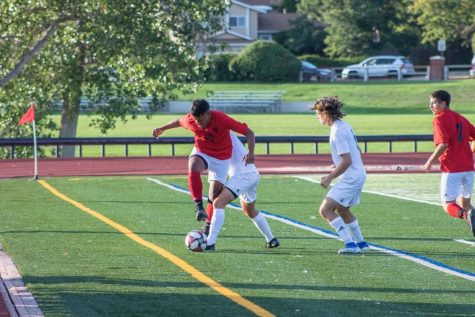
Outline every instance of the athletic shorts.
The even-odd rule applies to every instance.
[[[361,194],[364,182],[360,184],[356,183],[349,183],[339,180],[330,190],[326,196],[332,199],[341,205],[345,207],[349,207],[360,203],[360,194]]]
[[[248,173],[238,174],[234,175],[226,181],[225,187],[233,193],[235,197],[239,197],[241,201],[248,203],[252,203],[256,201],[257,193],[257,189],[259,182],[259,174],[255,172],[250,172]]]
[[[461,196],[465,198],[470,198],[472,194],[474,185],[474,174],[473,170],[468,172],[451,173],[441,172],[441,184],[440,188],[441,192],[441,198],[442,202],[454,201]]]
[[[208,170],[208,182],[214,181],[218,181],[223,184],[226,184],[227,175],[229,168],[230,163],[230,159],[224,160],[217,159],[199,151],[194,146],[189,157],[193,156],[197,156],[203,159],[205,163]]]

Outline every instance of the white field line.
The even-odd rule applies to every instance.
[[[463,239],[454,239],[455,242],[457,242],[470,245],[473,246],[475,246],[475,242],[468,241]]]
[[[468,280],[475,281],[475,273],[464,271],[427,258],[406,253],[400,250],[391,249],[387,247],[370,243],[369,244],[371,249],[405,259],[421,265],[447,274]],[[286,224],[330,238],[340,240],[338,236],[330,231],[327,231],[323,229],[303,223],[281,216],[271,214],[265,211],[260,211],[267,217],[279,221]],[[147,177],[146,179],[157,184],[168,188],[175,191],[190,195],[189,191],[163,182],[153,178]],[[227,206],[234,209],[242,210],[237,205],[231,204]],[[310,178],[298,176],[300,178],[312,182],[318,182]],[[401,198],[399,197],[393,196],[396,198]]]
[[[433,202],[416,199],[415,198],[403,197],[398,195],[390,194],[379,192],[367,190],[363,190],[363,192],[387,197],[416,202],[421,203],[429,204],[438,206],[442,206],[442,204]],[[293,177],[297,178],[310,182],[320,184],[320,182],[319,181],[309,177],[303,176],[295,176]]]

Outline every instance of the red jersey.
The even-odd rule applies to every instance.
[[[475,139],[475,128],[466,118],[450,109],[443,110],[443,112],[436,114],[433,120],[434,138],[434,143],[436,146],[443,143],[448,145],[447,149],[444,152],[439,158],[442,172],[456,173],[459,172],[474,171],[474,164],[473,155],[470,146],[469,141]]]
[[[179,120],[180,126],[181,126],[193,132],[195,140],[195,146],[199,151],[217,159],[223,160],[231,158],[232,154],[232,142],[229,134],[231,130],[243,135],[247,135],[248,129],[246,124],[237,121],[222,112],[214,110],[211,110],[211,119],[207,126],[204,129],[197,125],[193,117],[190,113],[186,115]]]

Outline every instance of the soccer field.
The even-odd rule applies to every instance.
[[[464,221],[448,217],[440,207],[438,195],[439,174],[380,175],[370,174],[362,196],[362,203],[354,209],[365,237],[374,249],[362,255],[342,256],[336,253],[343,243],[337,240],[329,225],[316,214],[325,192],[316,182],[322,176],[262,176],[258,194],[258,207],[268,216],[270,226],[282,245],[276,249],[264,249],[264,239],[251,222],[233,208],[227,208],[224,228],[217,242],[215,252],[192,253],[183,245],[186,233],[201,226],[194,218],[193,206],[187,191],[186,177],[109,177],[51,178],[36,182],[20,179],[1,180],[0,237],[6,252],[12,257],[28,287],[46,316],[307,316],[473,316],[475,310],[475,240]]]

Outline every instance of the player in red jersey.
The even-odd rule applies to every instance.
[[[431,93],[429,106],[435,117],[433,118],[434,141],[436,148],[423,167],[428,172],[435,160],[439,159],[441,172],[441,198],[444,205],[444,209],[451,217],[464,219],[470,226],[473,234],[475,237],[475,211],[471,203],[471,195],[473,191],[474,183],[474,166],[473,153],[469,142],[475,139],[475,127],[464,117],[456,112],[451,110],[449,106],[451,98],[450,94],[442,89]]]
[[[247,164],[254,163],[254,134],[252,130],[248,128],[246,124],[237,121],[222,112],[214,110],[210,110],[208,102],[202,99],[197,99],[192,102],[191,109],[189,113],[179,119],[175,119],[160,127],[153,130],[153,136],[158,137],[166,130],[174,128],[182,127],[193,132],[195,141],[193,150],[189,157],[188,168],[188,183],[192,197],[196,206],[196,220],[205,220],[208,216],[203,207],[201,173],[208,169],[209,195],[209,202],[207,210],[210,214],[212,211],[212,200],[219,195],[226,180],[232,153],[232,142],[230,136],[230,130],[234,131],[247,137],[248,152],[244,159]]]

